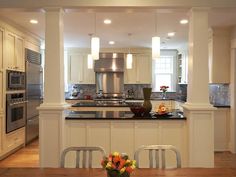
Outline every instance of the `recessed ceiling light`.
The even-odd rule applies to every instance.
[[[114,45],[116,43],[113,41],[109,41],[110,46],[111,45]]]
[[[38,22],[37,20],[33,19],[32,20],[31,18],[30,23],[35,24],[39,23]]]
[[[180,19],[180,24],[187,24],[188,22],[188,20],[186,19],[182,19],[181,21]]]
[[[175,36],[175,32],[170,32],[169,31],[168,36],[171,37]]]
[[[104,22],[104,24],[111,24],[111,20],[109,19],[105,19]]]

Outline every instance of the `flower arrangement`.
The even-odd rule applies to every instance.
[[[165,92],[166,92],[169,87],[170,86],[166,86],[162,85],[164,86],[160,86],[160,91]]]
[[[115,152],[109,155],[109,156],[104,158],[101,162],[102,167],[107,170],[108,176],[119,176],[117,177],[129,176],[130,173],[135,169],[135,165],[136,161],[135,160],[131,160],[129,159],[127,154]]]

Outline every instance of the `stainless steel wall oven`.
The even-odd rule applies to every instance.
[[[26,120],[26,106],[25,93],[21,92],[17,93],[8,93],[6,96],[6,133],[8,133],[15,130],[25,126]]]
[[[24,90],[25,88],[25,72],[21,72],[17,71],[7,70],[7,90]]]

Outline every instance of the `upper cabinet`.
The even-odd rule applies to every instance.
[[[133,54],[133,62],[132,69],[131,69],[125,69],[124,76],[124,83],[127,84],[151,84],[152,80],[152,76],[151,59],[151,55],[149,54]],[[126,60],[125,58],[125,62],[126,64]],[[124,67],[126,68],[126,66]]]
[[[5,68],[8,69],[21,71],[25,71],[24,48],[24,42],[23,38],[20,37],[15,34],[8,31],[6,31],[6,37],[5,35],[6,43],[6,59],[4,60],[5,62]]]
[[[230,28],[212,28],[210,32],[209,45],[208,44],[209,50],[209,83],[229,83],[230,81]]]
[[[68,83],[73,84],[95,84],[95,73],[93,69],[88,69],[87,64],[87,54],[70,53],[72,54],[68,54]]]
[[[181,50],[183,51],[179,51],[177,61],[177,69],[178,83],[181,84],[187,84],[187,80],[188,68],[188,53],[189,52],[185,51]]]

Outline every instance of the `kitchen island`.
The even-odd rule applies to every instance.
[[[136,149],[141,145],[164,144],[170,144],[176,146],[180,151],[182,159],[182,166],[187,166],[188,162],[187,139],[187,122],[185,117],[178,112],[174,112],[168,115],[153,115],[141,117],[135,117],[131,112],[125,111],[87,111],[83,112],[77,111],[68,111],[66,116],[65,125],[65,143],[66,147],[71,146],[102,146],[106,151],[108,153],[115,151],[124,152],[128,154],[132,159]],[[148,154],[143,153],[141,156],[142,161],[140,163],[141,167],[148,167]],[[100,161],[102,157],[95,153],[95,158],[93,167],[100,167]],[[167,154],[167,160],[170,160],[170,167],[174,167],[175,165],[173,154]],[[68,166],[72,166],[73,162],[73,155],[68,157]]]

